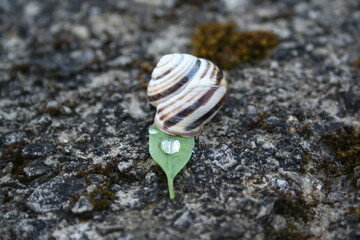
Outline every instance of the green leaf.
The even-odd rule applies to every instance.
[[[172,136],[162,132],[154,123],[149,130],[150,135],[149,140],[149,147],[150,153],[152,157],[160,166],[164,171],[167,176],[170,198],[173,199],[175,198],[173,183],[175,177],[186,164],[190,159],[194,145],[194,137],[186,138],[178,136]],[[178,150],[178,152],[175,151]]]

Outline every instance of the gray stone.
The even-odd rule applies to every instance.
[[[77,144],[78,143],[87,143],[91,141],[91,138],[88,134],[84,133],[82,134],[75,140]]]
[[[127,209],[131,208],[132,209],[138,207],[140,204],[140,200],[138,194],[136,193],[136,189],[130,189],[126,191],[122,190],[116,192],[115,196],[115,200],[111,207],[112,207],[113,210]]]
[[[13,167],[13,163],[11,162],[7,163],[9,164],[5,164],[7,165],[3,167],[2,172],[6,174],[6,173],[10,173]]]
[[[333,192],[329,194],[328,197],[328,201],[332,203],[339,202],[343,202],[344,200],[344,196],[342,194],[335,192]]]
[[[108,63],[109,66],[112,67],[122,67],[130,65],[132,63],[132,59],[130,57],[126,56],[120,56],[116,58],[109,62]]]
[[[53,145],[49,143],[33,143],[35,144],[30,144],[25,146],[22,151],[23,154],[30,157],[40,157],[49,155],[53,153],[54,151],[54,145]]]
[[[132,164],[134,164],[132,160],[128,160],[130,161],[121,161],[118,165],[118,169],[120,172],[124,172],[126,171],[134,165]]]
[[[27,140],[26,135],[27,134],[23,131],[14,131],[3,135],[2,140],[3,144],[8,145],[10,145],[12,143],[18,142],[22,140],[26,141]]]
[[[360,166],[358,166],[353,169],[354,173],[356,176],[360,176]]]
[[[83,191],[85,184],[83,180],[78,178],[66,177],[58,176],[46,182],[38,187],[28,198],[26,204],[34,211],[40,213],[62,209],[67,204],[71,197]]]
[[[276,214],[273,219],[272,224],[272,225],[276,231],[280,231],[281,229],[285,229],[286,225],[287,227],[287,223],[286,219],[283,216],[279,215]]]
[[[219,228],[215,229],[215,233],[212,235],[211,239],[241,239],[243,236],[245,232],[245,229],[241,226],[236,225],[232,222],[225,222],[221,223]]]
[[[92,204],[87,197],[83,196],[82,195],[72,208],[71,211],[75,214],[80,214],[93,211],[94,208]]]
[[[6,12],[10,12],[12,7],[9,0],[3,0],[5,1],[1,1],[0,4],[0,9]]]
[[[27,177],[30,178],[37,177],[46,174],[49,170],[49,168],[48,167],[41,164],[33,164],[35,165],[31,165],[24,168],[24,171]]]
[[[212,163],[217,166],[224,170],[229,170],[241,162],[240,161],[237,155],[234,155],[230,147],[222,143],[222,145],[218,146],[215,147],[210,149],[210,156],[213,161]]]
[[[184,230],[188,228],[191,224],[193,221],[195,217],[193,213],[191,211],[187,210],[181,214],[175,221],[173,225],[178,228],[182,230]]]
[[[355,240],[360,238],[360,229],[357,229],[350,231],[347,236],[346,239],[349,240]]]
[[[15,229],[14,227],[13,236],[16,239],[45,239],[48,237],[48,233],[53,231],[56,225],[57,221],[56,219],[23,219],[17,223]]]

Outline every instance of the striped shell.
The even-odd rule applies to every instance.
[[[227,85],[226,80],[221,70],[210,61],[187,54],[180,54],[176,53],[163,56],[158,63],[152,74],[152,77],[147,90],[148,96],[151,104],[157,108],[155,119],[155,123],[159,129],[168,134],[186,137],[192,137],[200,134],[202,130],[202,126],[214,116],[221,107],[226,97]]]

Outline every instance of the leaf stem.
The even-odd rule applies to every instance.
[[[173,180],[172,178],[167,177],[168,181],[168,185],[169,191],[170,199],[174,199],[175,197],[174,191]]]

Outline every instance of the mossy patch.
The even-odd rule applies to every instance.
[[[309,139],[312,134],[312,130],[310,125],[307,123],[304,124],[298,128],[296,129],[298,134],[304,138],[305,139]]]
[[[355,207],[353,206],[349,208],[348,211],[348,215],[355,215],[360,221],[360,207]]]
[[[322,136],[322,140],[335,154],[335,159],[325,160],[321,165],[328,177],[334,177],[344,175],[349,175],[355,183],[358,176],[355,176],[353,169],[360,164],[360,134],[356,132],[353,128],[340,128],[336,133],[334,132],[327,133]]]
[[[266,231],[267,239],[276,240],[298,239],[300,240],[309,239],[313,239],[315,236],[309,232],[304,230],[304,225],[314,217],[314,212],[312,209],[312,207],[316,206],[316,203],[310,204],[305,201],[303,197],[299,194],[284,193],[279,196],[275,202],[274,206],[274,210],[275,214],[279,214],[285,218],[287,226],[277,231],[273,228],[271,224],[266,224],[265,229]]]
[[[304,240],[313,239],[314,237],[314,235],[310,233],[306,233],[302,232],[300,228],[297,226],[293,224],[288,224],[288,226],[277,231],[276,231],[273,229],[267,233],[267,235],[266,239],[269,240]]]
[[[95,190],[88,194],[89,199],[92,203],[95,210],[103,210],[108,208],[114,199],[115,195],[110,189],[113,184],[119,183],[123,180],[129,181],[130,180],[139,181],[132,175],[120,172],[118,169],[119,160],[115,157],[110,161],[103,167],[98,164],[95,165],[89,169],[78,172],[75,176],[79,178],[85,178],[87,184],[89,185],[93,184],[90,177],[91,174],[97,174],[105,176],[106,178],[101,184],[97,184],[97,188]]]
[[[301,174],[305,174],[306,172],[306,165],[310,162],[309,159],[310,159],[309,156],[310,152],[307,148],[305,151],[304,149],[304,155],[302,156],[300,168],[300,172]]]
[[[285,217],[285,219],[305,223],[312,219],[313,214],[314,214],[312,209],[310,208],[315,206],[307,203],[303,197],[298,194],[296,195],[288,193],[284,193],[279,196],[274,205],[274,209],[275,213],[281,215]]]
[[[270,52],[278,43],[277,37],[274,33],[266,31],[257,31],[237,32],[235,22],[230,22],[226,24],[216,23],[204,23],[196,27],[195,33],[192,37],[191,43],[193,49],[192,54],[196,56],[208,59],[212,61],[222,69],[227,70],[234,68],[242,63],[253,63],[266,57]]]
[[[132,62],[132,68],[140,70],[138,73],[138,74],[135,79],[139,82],[141,87],[144,89],[146,89],[148,85],[148,80],[152,71],[153,71],[153,64],[149,61],[143,61],[134,59]]]
[[[107,189],[106,187],[99,185],[98,186],[98,187],[91,192],[89,194],[89,199],[94,207],[94,210],[103,210],[108,208],[115,197],[115,194]]]
[[[3,204],[4,204],[11,201],[13,198],[14,197],[9,196],[9,194],[10,193],[7,192],[3,193]]]
[[[265,119],[269,116],[269,113],[267,111],[263,111],[265,112],[258,113],[258,116],[251,120],[251,124],[248,126],[247,130],[259,129],[260,128],[266,129],[269,125],[266,121]]]
[[[257,114],[259,115],[255,117],[251,120],[251,122],[247,127],[247,129],[248,131],[256,129],[260,129],[264,130],[268,133],[273,133],[276,126],[272,125],[267,121],[266,120],[269,116],[270,118],[270,113],[266,111],[262,112]]]
[[[120,177],[121,177],[119,173],[117,165],[118,165],[119,161],[116,157],[113,160],[107,163],[104,168],[101,165],[97,164],[90,168],[90,169],[78,172],[75,176],[81,178],[86,177],[86,181],[90,184],[88,177],[91,174],[99,174],[103,175],[107,177],[107,181],[103,182],[105,186],[109,186],[116,182],[118,182]]]
[[[86,177],[86,181],[89,186],[92,182],[88,179],[89,174],[100,174],[106,176],[107,180],[101,184],[97,185],[97,188],[88,194],[88,197],[94,207],[94,210],[104,210],[108,208],[116,195],[107,188],[112,185],[118,178],[116,172],[117,166],[113,166],[113,162],[109,163],[103,169],[100,165],[96,165],[89,170],[81,171],[75,176],[81,178]],[[78,196],[74,196],[74,199],[78,198]]]
[[[360,69],[360,58],[358,58],[354,60],[354,65],[359,71]]]
[[[39,109],[38,109],[36,113],[37,115],[48,114],[53,117],[57,117],[61,115],[61,111],[60,108],[56,107],[47,107],[49,108],[44,107]]]
[[[28,179],[24,171],[24,168],[30,164],[31,160],[24,156],[21,151],[23,148],[27,143],[26,142],[22,140],[22,141],[12,143],[6,148],[0,158],[1,160],[1,164],[0,166],[2,170],[7,164],[11,162],[12,163],[12,167],[10,172],[12,176],[19,180],[22,183],[27,183]]]

